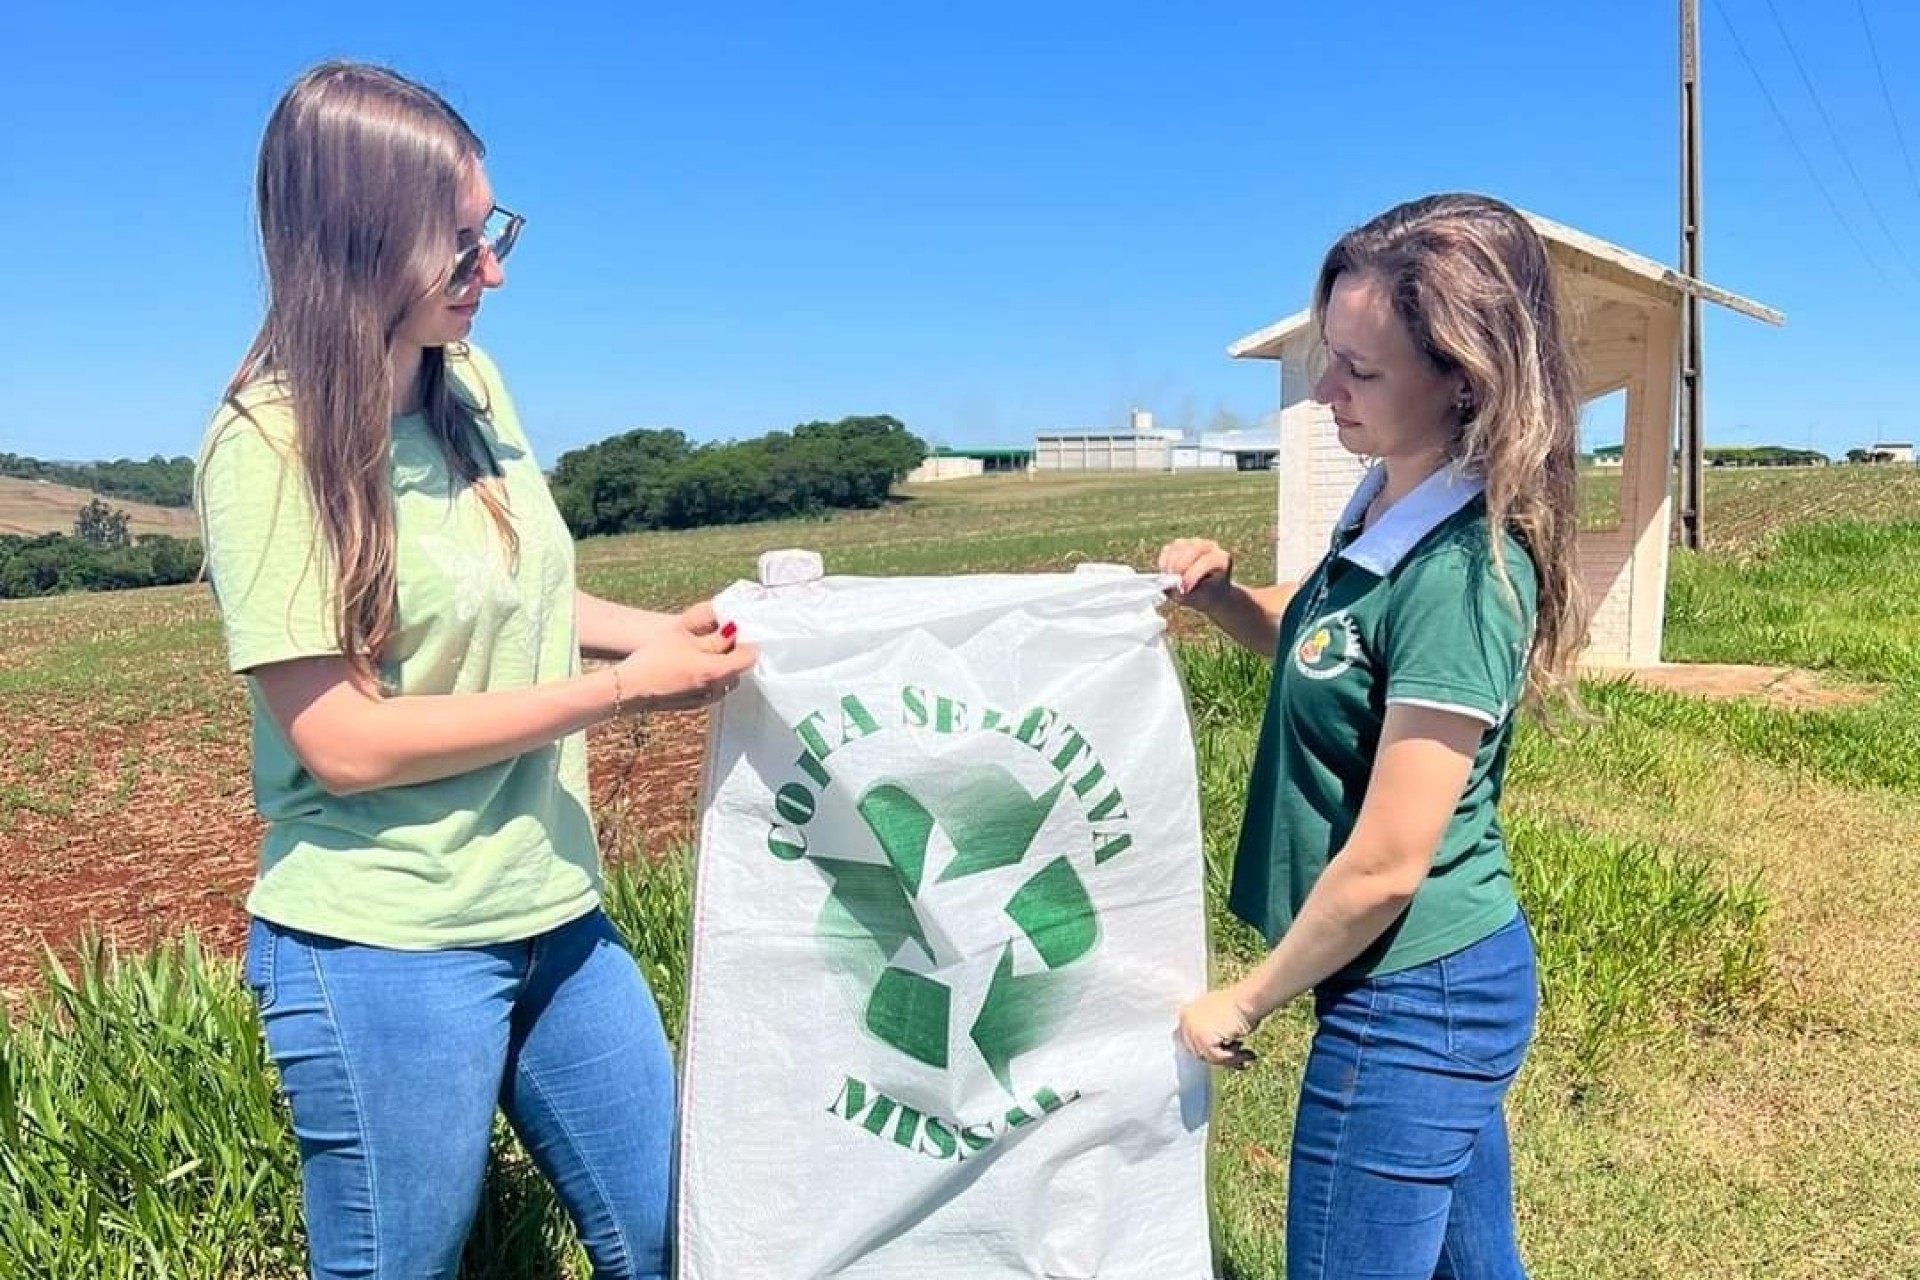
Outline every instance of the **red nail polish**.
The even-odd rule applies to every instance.
[[[722,627],[720,633],[723,639],[731,640],[735,636],[737,629],[736,624],[730,621]]]

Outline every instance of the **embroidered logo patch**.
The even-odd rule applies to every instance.
[[[1324,680],[1335,678],[1354,666],[1361,656],[1361,646],[1357,630],[1350,616],[1343,611],[1319,619],[1306,630],[1295,648],[1294,659],[1296,670],[1309,679]]]

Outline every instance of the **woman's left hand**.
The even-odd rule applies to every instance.
[[[1231,987],[1211,991],[1188,1004],[1180,1011],[1178,1034],[1186,1049],[1203,1062],[1231,1069],[1241,1069],[1255,1061],[1255,1055],[1245,1047],[1244,1041],[1254,1030],[1259,1020],[1243,1007]]]

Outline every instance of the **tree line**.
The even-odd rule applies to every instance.
[[[636,430],[563,455],[550,478],[556,503],[575,537],[764,520],[880,506],[928,449],[895,418],[879,415],[811,422],[748,441],[700,445],[674,430]],[[202,558],[198,541],[157,534],[130,536],[128,515],[97,496],[79,513],[72,533],[0,536],[0,599],[185,583],[196,579]],[[187,458],[71,465],[0,453],[0,473],[91,488],[98,495],[130,497],[157,505],[190,505],[194,464]]]
[[[14,599],[81,591],[116,590],[190,582],[198,575],[202,553],[198,541],[161,534],[130,535],[128,514],[95,497],[79,514],[72,534],[0,535],[0,599]]]
[[[1716,446],[1703,450],[1705,462],[1714,466],[1757,467],[1827,465],[1830,461],[1827,455],[1816,450],[1792,448],[1774,445],[1759,446]]]
[[[880,415],[811,422],[746,441],[697,445],[675,430],[639,429],[560,456],[550,481],[561,514],[576,536],[687,528],[816,514],[831,510],[874,508],[886,502],[894,485],[925,458],[928,447],[892,416]]]
[[[194,463],[186,456],[168,458],[156,455],[145,461],[122,459],[107,462],[73,463],[52,462],[0,451],[0,475],[59,484],[94,492],[105,496],[157,506],[183,508],[191,505]]]

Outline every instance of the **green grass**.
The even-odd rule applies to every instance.
[[[1128,475],[1061,478],[994,477],[915,488],[909,498],[880,511],[823,519],[589,540],[580,547],[582,586],[627,600],[664,607],[715,591],[734,580],[753,578],[758,554],[775,548],[800,547],[820,551],[830,574],[893,575],[1066,570],[1085,562],[1109,561],[1148,566],[1160,546],[1177,535],[1209,536],[1242,550],[1246,574],[1256,577],[1272,573],[1274,490],[1270,475],[1214,474],[1142,478]]]
[[[1920,573],[1915,572],[1914,550],[1920,547],[1920,522],[1871,523],[1849,521],[1791,529],[1769,540],[1764,547],[1739,558],[1675,554],[1670,572],[1667,657],[1678,660],[1710,662],[1772,662],[1833,672],[1865,681],[1920,683],[1920,661],[1909,639],[1920,626]]]
[[[1592,718],[1521,731],[1512,757],[1506,813],[1517,877],[1540,947],[1544,999],[1537,1048],[1512,1097],[1518,1213],[1536,1277],[1920,1275],[1920,1214],[1910,1194],[1920,1143],[1898,1119],[1920,1109],[1920,1012],[1905,976],[1920,959],[1920,881],[1911,866],[1920,822],[1920,477],[1842,468],[1827,473],[1709,473],[1709,554],[1676,554],[1669,603],[1668,657],[1805,666],[1864,695],[1818,711],[1694,699],[1611,680],[1582,687]],[[299,1243],[293,1150],[233,966],[186,947],[140,957],[91,956],[0,1032],[0,1275],[291,1276]],[[760,550],[809,545],[842,574],[1055,569],[1094,559],[1144,564],[1168,536],[1203,533],[1241,549],[1252,580],[1270,565],[1270,476],[982,480],[929,489],[897,507],[853,518],[594,541],[580,550],[585,585],[642,604],[673,606],[749,575]],[[49,706],[125,719],[194,707],[219,726],[240,716],[201,594],[178,590],[0,608],[0,690],[54,689]],[[1280,1276],[1287,1144],[1308,1019],[1297,1005],[1261,1029],[1259,1068],[1220,1082],[1211,1191],[1225,1276]],[[1224,975],[1256,959],[1259,941],[1220,907],[1267,677],[1264,664],[1182,630],[1179,654],[1196,730],[1215,959]],[[585,1275],[549,1191],[502,1132],[464,1276]],[[672,1028],[684,1008],[689,866],[671,857],[647,872],[615,870],[608,907],[633,943]],[[70,805],[92,792],[129,788],[128,775],[43,751],[0,797],[0,832],[9,804]]]
[[[1910,794],[1920,789],[1920,574],[1920,521],[1847,521],[1784,530],[1744,556],[1713,558],[1676,555],[1669,592],[1667,657],[1676,661],[1772,663],[1828,672],[1840,681],[1865,685],[1880,695],[1862,703],[1818,711],[1788,711],[1747,704],[1690,705],[1654,695],[1619,694],[1623,711],[1776,765],[1860,787],[1879,787]]]
[[[261,1039],[252,1001],[234,964],[207,959],[191,938],[145,956],[91,946],[71,969],[50,965],[44,995],[17,1021],[0,1023],[0,1275],[143,1280],[245,1277],[255,1280],[303,1275],[297,1152]],[[584,1277],[584,1260],[548,1187],[502,1124],[497,1127],[487,1192],[461,1272],[469,1280],[518,1280],[567,1268]],[[682,1025],[690,894],[689,862],[682,856],[655,866],[629,862],[612,868],[606,907],[652,982],[670,1030]]]
[[[0,1024],[0,1266],[0,1273],[23,1276],[186,1277],[290,1274],[297,1241],[297,1163],[261,1046],[251,1002],[229,964],[207,961],[191,942],[141,958],[91,951],[73,973],[51,968],[46,996],[19,1026]]]
[[[1620,468],[1588,468],[1580,474],[1580,504],[1578,527],[1582,532],[1614,532],[1622,525],[1623,477]]]

